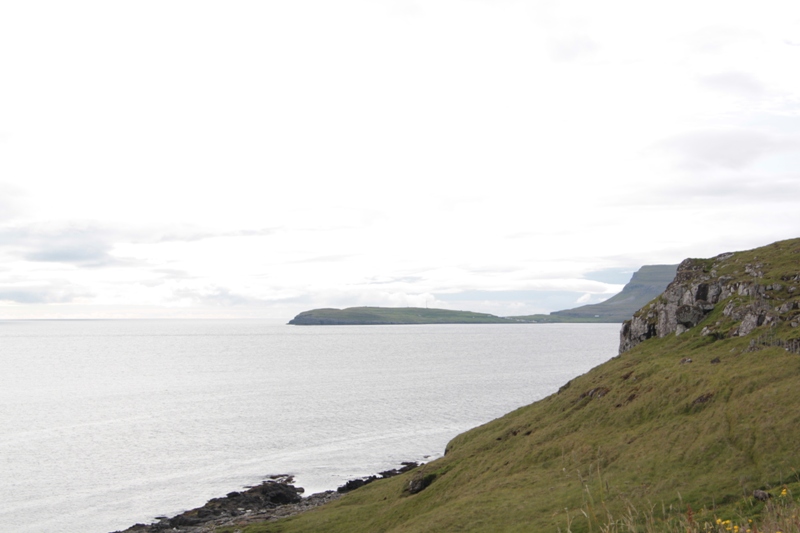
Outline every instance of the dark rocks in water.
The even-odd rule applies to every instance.
[[[403,462],[400,468],[388,470],[366,478],[348,481],[343,487],[350,487],[345,490],[327,491],[302,498],[303,488],[293,486],[294,479],[289,475],[272,476],[261,484],[242,491],[232,491],[224,497],[211,499],[204,506],[187,511],[171,518],[161,516],[157,518],[158,522],[148,525],[138,523],[121,533],[158,533],[164,531],[175,533],[206,533],[218,527],[223,527],[268,521],[295,515],[337,499],[344,493],[379,479],[392,477],[409,471],[419,466],[417,462]]]
[[[246,515],[254,515],[267,513],[282,507],[289,507],[299,504],[302,500],[300,494],[302,490],[290,484],[291,477],[284,477],[277,481],[271,480],[241,492],[237,491],[230,492],[224,497],[211,499],[202,507],[190,510],[170,518],[158,517],[158,522],[149,525],[137,524],[127,529],[124,533],[152,533],[166,530],[184,532],[193,532],[206,525],[212,523],[217,525],[221,522]]]
[[[343,485],[337,488],[337,492],[342,493],[350,492],[370,483],[377,480],[379,478],[373,475],[365,478],[361,478],[349,480]]]
[[[345,484],[337,488],[337,492],[342,493],[346,493],[378,480],[393,477],[417,468],[420,464],[416,462],[403,462],[401,467],[397,469],[393,469],[381,472],[377,476],[375,475],[363,478],[359,478],[347,481]]]
[[[172,528],[192,526],[196,526],[204,522],[199,518],[194,518],[182,515],[179,515],[175,517],[168,520],[168,527]]]

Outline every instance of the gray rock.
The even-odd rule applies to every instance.
[[[762,501],[766,501],[771,498],[771,494],[768,493],[762,490],[755,490],[753,493],[753,497],[757,500]]]
[[[738,329],[738,335],[743,336],[747,335],[759,326],[763,324],[765,316],[754,312],[749,312],[744,317],[741,324]]]
[[[432,473],[428,474],[420,473],[412,478],[408,485],[407,489],[410,494],[416,494],[422,491],[428,487],[435,479],[436,475]]]
[[[705,314],[702,307],[693,305],[683,305],[677,308],[675,315],[677,323],[688,328],[694,327],[696,325],[702,320]]]
[[[795,316],[786,316],[800,306],[796,301],[780,302],[787,297],[781,282],[761,285],[757,281],[764,276],[762,263],[747,264],[745,270],[752,278],[746,281],[736,280],[730,276],[716,276],[716,268],[729,259],[732,254],[724,254],[715,258],[710,266],[707,261],[688,259],[680,263],[674,279],[662,294],[624,323],[620,333],[620,353],[624,353],[649,338],[665,336],[672,333],[679,335],[696,326],[721,302],[726,301],[722,313],[727,319],[742,323],[730,330],[730,335],[748,335],[758,328],[772,326],[783,320],[790,320],[792,324],[800,324]],[[719,335],[717,328],[703,327],[702,336]],[[800,279],[800,275],[782,276],[781,280]],[[787,292],[792,293],[796,291],[796,286],[790,286]]]

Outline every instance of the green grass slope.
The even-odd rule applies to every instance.
[[[454,311],[450,310],[407,307],[401,308],[367,307],[355,307],[343,309],[317,309],[300,313],[288,323],[294,325],[363,325],[416,324],[464,324],[487,323],[514,323],[514,321],[488,314],[465,311]]]
[[[367,485],[326,506],[286,520],[234,529],[245,533],[270,532],[552,532],[622,531],[614,524],[641,523],[625,531],[667,531],[661,521],[688,516],[697,523],[729,518],[758,519],[766,504],[752,498],[754,489],[768,490],[780,499],[781,486],[800,495],[800,355],[783,348],[800,341],[800,238],[726,257],[722,267],[708,259],[706,271],[719,270],[727,283],[770,284],[769,305],[780,308],[780,319],[758,327],[746,336],[736,336],[737,324],[730,310],[739,297],[735,295],[717,304],[700,323],[681,334],[653,337],[564,385],[556,394],[453,438],[443,457],[404,475]],[[702,334],[710,323],[718,334]],[[409,486],[428,486],[412,495]]]
[[[552,312],[548,315],[534,315],[515,317],[510,318],[541,323],[584,322],[607,323],[620,323],[632,317],[633,313],[660,294],[675,277],[677,265],[645,265],[636,272],[620,293],[601,303],[587,305],[571,309]]]

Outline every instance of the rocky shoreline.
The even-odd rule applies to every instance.
[[[118,531],[113,533],[158,533],[166,531],[177,533],[213,533],[218,528],[230,526],[241,526],[257,522],[273,521],[301,513],[337,499],[344,494],[377,480],[392,477],[409,471],[420,465],[415,462],[403,462],[399,468],[388,470],[375,475],[351,480],[337,489],[314,494],[305,498],[301,496],[304,491],[302,487],[295,487],[293,476],[281,475],[272,476],[260,485],[229,493],[224,497],[211,499],[205,505],[179,514],[173,517],[157,517],[158,521],[150,524],[136,524],[123,531]]]

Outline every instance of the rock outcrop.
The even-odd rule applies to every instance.
[[[159,517],[159,521],[151,524],[137,524],[120,533],[154,533],[165,531],[184,533],[205,533],[213,530],[217,527],[246,524],[255,521],[263,521],[299,513],[337,498],[338,494],[333,491],[316,494],[304,499],[300,496],[304,489],[293,486],[291,476],[275,476],[259,485],[240,492],[231,492],[224,497],[211,499],[204,506],[181,513],[171,518]]]
[[[776,325],[781,322],[787,322],[793,327],[800,325],[800,304],[798,300],[800,283],[800,239],[776,243],[753,251],[722,254],[711,259],[686,259],[678,266],[675,278],[661,295],[634,314],[633,318],[623,323],[620,335],[620,354],[648,339],[672,334],[679,335],[703,323],[702,335],[713,335],[719,338],[748,335],[759,327]],[[776,249],[786,251],[798,257],[793,263],[772,264],[770,252]],[[712,313],[717,317],[713,323],[707,319]],[[721,314],[712,312],[721,307]]]

